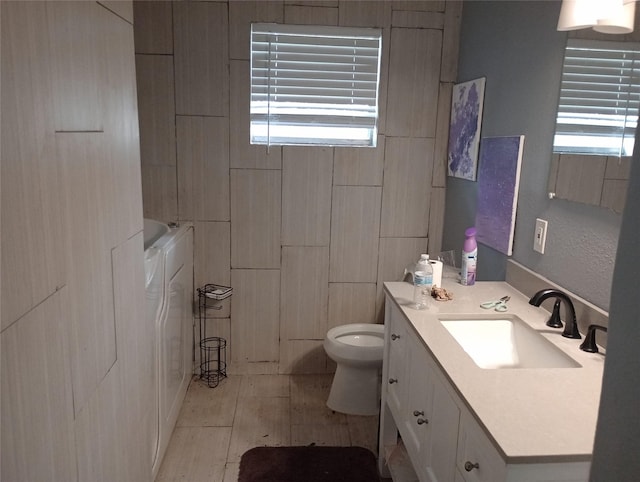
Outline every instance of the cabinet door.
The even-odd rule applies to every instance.
[[[420,433],[419,451],[417,461],[418,469],[423,479],[432,482],[444,482],[453,480],[455,476],[456,453],[459,418],[459,409],[440,379],[435,366],[423,346],[414,352],[417,363],[415,365],[416,379],[412,378],[412,388],[416,387],[416,394],[422,398],[422,406],[417,397],[414,402],[419,413],[424,406],[425,414],[410,412],[415,427],[419,427]]]
[[[500,455],[470,413],[465,410],[461,415],[458,444],[458,453],[456,463],[458,469],[466,482],[499,482],[506,479],[506,466]]]
[[[402,420],[399,424],[405,445],[420,479],[431,482],[448,482],[453,480],[455,476],[456,452],[458,435],[459,413],[458,407],[441,380],[436,367],[424,346],[413,337],[409,343],[409,391],[406,404],[403,409]]]
[[[427,480],[443,482],[453,480],[455,476],[456,455],[460,410],[441,380],[434,365],[429,365],[432,372],[431,381],[429,386],[432,392],[432,398],[431,413],[427,427],[428,435],[422,447],[422,459],[426,462]]]
[[[408,356],[409,338],[405,321],[402,314],[396,306],[391,306],[390,310],[388,338],[387,342],[389,346],[388,367],[387,379],[382,381],[387,385],[387,402],[396,420],[400,420],[402,413],[401,408],[406,406],[409,384],[408,361]]]
[[[430,424],[433,420],[433,400],[432,373],[429,367],[429,360],[425,349],[419,345],[415,339],[409,343],[409,367],[408,371],[409,379],[409,391],[406,404],[402,406],[402,414],[398,424],[405,446],[420,480],[427,480],[427,468],[430,462],[425,459],[426,446],[429,442],[431,429]]]

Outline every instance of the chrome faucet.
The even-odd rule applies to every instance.
[[[561,291],[556,289],[545,289],[534,294],[529,301],[529,304],[538,307],[547,299],[552,297],[564,302],[567,310],[567,318],[562,336],[575,339],[580,339],[581,337],[578,330],[574,306],[568,295]],[[554,312],[551,317],[550,322],[558,313],[559,304],[557,300],[554,306]]]

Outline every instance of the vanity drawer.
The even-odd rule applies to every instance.
[[[458,446],[456,462],[457,469],[465,482],[498,482],[506,480],[506,465],[502,458],[473,417],[464,409],[461,414],[458,438]]]
[[[387,371],[387,378],[382,382],[386,385],[387,395],[387,402],[394,416],[399,419],[403,416],[403,408],[407,406],[408,400],[409,387],[411,383],[409,371],[409,367],[410,339],[407,324],[399,310],[395,305],[391,304],[389,311],[389,316],[387,322],[387,338],[386,342],[388,346]]]

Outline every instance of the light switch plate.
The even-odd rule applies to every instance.
[[[548,221],[537,218],[535,227],[534,236],[534,240],[533,247],[534,251],[544,254],[546,241]]]

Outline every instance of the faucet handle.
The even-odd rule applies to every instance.
[[[599,325],[593,324],[588,327],[588,330],[584,342],[580,345],[580,349],[586,352],[593,353],[598,353],[598,348],[596,344],[596,331],[599,330],[606,332],[608,331],[606,327]]]

